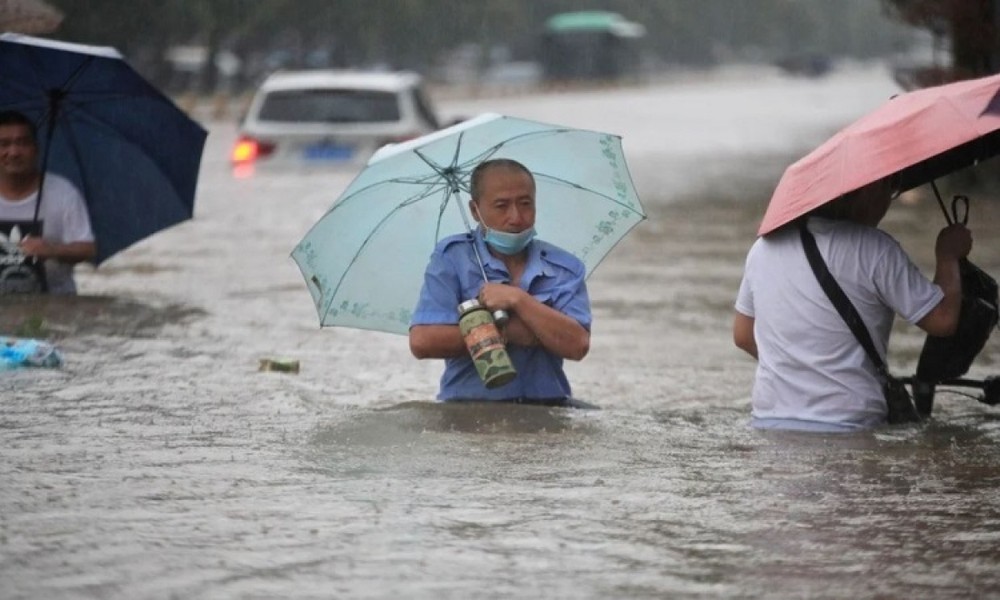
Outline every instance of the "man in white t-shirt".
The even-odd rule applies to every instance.
[[[752,396],[752,423],[754,427],[825,431],[851,431],[871,428],[885,423],[887,409],[874,365],[820,286],[808,262],[795,222],[758,239],[750,250],[735,307],[734,343],[759,361]],[[937,266],[933,283],[921,274],[894,238],[877,228],[893,197],[889,180],[883,178],[808,214],[808,226],[832,275],[865,321],[877,350],[884,360],[895,313],[935,336],[949,336],[957,327],[961,302],[961,284],[958,261],[971,251],[971,234],[963,225],[951,225],[941,230],[936,243]]]
[[[43,260],[48,292],[56,294],[72,294],[76,292],[73,271],[74,264],[95,258],[96,246],[84,199],[72,183],[63,177],[50,173],[46,174],[43,185],[38,163],[38,149],[35,125],[26,116],[14,111],[0,111],[0,222],[8,225],[3,231],[6,245],[16,245],[21,254]],[[36,224],[41,224],[41,236],[30,234]],[[42,187],[42,201],[38,207],[38,189]]]

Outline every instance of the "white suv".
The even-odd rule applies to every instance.
[[[403,141],[437,130],[439,123],[423,91],[420,75],[408,72],[374,72],[310,70],[281,72],[270,75],[260,86],[250,103],[231,156],[234,165],[278,165],[290,167],[331,166],[358,166],[364,164],[375,150],[385,144]]]

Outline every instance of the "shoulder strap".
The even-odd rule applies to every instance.
[[[800,235],[804,249],[810,265],[819,283],[841,316],[876,367],[877,372],[883,376],[887,376],[888,372],[886,364],[876,350],[867,327],[856,309],[830,272],[819,251],[814,237],[807,227],[807,222],[804,218],[799,225]]]

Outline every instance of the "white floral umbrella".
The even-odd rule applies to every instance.
[[[645,215],[627,167],[619,136],[494,114],[485,114],[446,129],[380,150],[292,252],[312,294],[322,325],[376,330],[405,335],[422,286],[425,267],[437,242],[447,235],[469,232],[470,223],[465,207],[469,199],[471,171],[483,160],[501,158],[516,159],[532,171],[537,188],[539,237],[579,257],[589,274],[613,248]]]

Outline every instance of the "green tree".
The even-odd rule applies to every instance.
[[[54,37],[84,43],[116,46],[142,72],[160,85],[167,85],[171,72],[165,58],[168,47],[193,44],[207,49],[206,69],[194,83],[206,91],[215,87],[214,57],[225,49],[241,57],[250,78],[280,66],[370,66],[376,64],[426,71],[448,52],[463,44],[476,44],[485,50],[500,45],[516,49],[519,57],[532,58],[545,20],[556,13],[581,9],[576,0],[172,0],[48,0],[67,15]],[[807,49],[827,53],[870,56],[886,51],[894,41],[885,37],[886,21],[869,0],[590,0],[587,9],[614,11],[646,26],[645,51],[667,63],[703,65],[734,57],[761,60]]]
[[[998,28],[1000,4],[997,0],[883,0],[889,13],[907,23],[927,29],[937,37],[946,37],[950,43],[952,55],[952,68],[948,71],[938,74],[944,81],[979,77],[1000,71],[1000,32]],[[939,83],[942,81],[930,81],[926,83]]]

